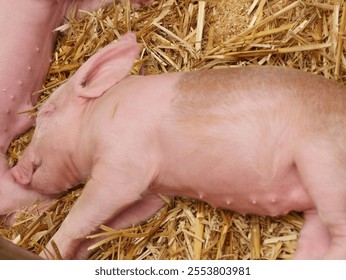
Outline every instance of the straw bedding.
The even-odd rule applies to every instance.
[[[346,4],[342,1],[331,1],[309,0],[304,1],[284,0],[213,0],[205,1],[179,0],[160,0],[151,5],[134,11],[126,1],[124,5],[115,4],[92,13],[82,12],[77,20],[73,12],[67,22],[58,29],[58,39],[45,85],[40,93],[40,103],[30,113],[35,114],[40,105],[47,99],[54,88],[74,73],[78,67],[100,48],[115,40],[128,31],[136,32],[139,42],[143,47],[140,58],[136,63],[132,73],[137,75],[142,67],[147,75],[169,72],[251,65],[278,65],[297,68],[333,79],[346,85]],[[250,215],[243,216],[235,212],[212,208],[206,203],[185,198],[166,198],[167,203],[153,218],[141,225],[122,230],[115,230],[102,226],[99,234],[88,237],[93,241],[91,259],[290,259],[294,253],[303,221],[301,214],[295,213],[273,218]],[[57,229],[82,191],[82,187],[59,198],[43,214],[38,214],[38,204],[22,210],[11,229],[0,223],[0,235],[38,254]],[[12,143],[8,153],[10,165],[14,164],[32,137],[32,130]]]

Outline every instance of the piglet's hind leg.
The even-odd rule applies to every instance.
[[[324,256],[327,259],[346,259],[346,171],[341,161],[346,162],[346,155],[343,155],[343,151],[339,151],[335,148],[337,144],[319,140],[319,143],[310,142],[302,147],[296,157],[296,162],[303,184],[310,195],[316,207],[321,220],[328,230],[331,239],[329,248]],[[311,223],[309,231],[315,232],[315,243],[324,242],[321,238],[319,231],[321,229],[319,225],[313,230],[312,225],[311,216],[307,222]],[[311,258],[314,256],[312,251],[310,257]]]
[[[298,248],[295,255],[294,254],[294,259],[322,259],[325,255],[330,245],[330,236],[327,228],[322,222],[316,210],[311,210],[304,213],[305,222],[299,238]]]

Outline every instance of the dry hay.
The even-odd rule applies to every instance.
[[[135,31],[143,48],[140,59],[133,70],[133,74],[138,74],[140,69],[144,68],[146,74],[249,65],[278,65],[297,68],[330,78],[346,85],[346,46],[345,42],[346,4],[342,1],[330,1],[310,0],[302,1],[284,0],[226,0],[201,2],[186,0],[155,1],[154,5],[135,11],[131,9],[129,4],[112,6],[93,13],[82,13],[82,19],[71,19],[59,29],[58,42],[44,89],[41,93],[40,106],[56,86],[74,73],[82,63],[101,47],[115,40],[128,31]],[[295,250],[299,233],[304,220],[299,213],[291,213],[285,216],[273,218],[250,215],[245,216],[229,211],[214,209],[204,203],[184,198],[167,199],[167,204],[147,223],[124,230],[115,230],[101,226],[101,233],[92,237],[96,241],[91,259],[290,259]],[[60,198],[46,211],[41,215],[35,214],[35,206],[29,211],[22,211],[11,229],[0,224],[0,235],[34,252],[38,253],[58,228],[82,190],[78,189]],[[13,165],[33,135],[31,131],[13,143],[9,151],[9,161]]]

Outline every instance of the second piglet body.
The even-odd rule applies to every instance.
[[[39,112],[34,138],[17,165],[12,171],[17,181],[43,193],[59,193],[84,180],[88,180],[82,194],[53,238],[65,258],[75,257],[83,237],[95,231],[100,224],[128,226],[151,216],[164,203],[157,194],[187,196],[206,201],[214,206],[249,213],[276,216],[293,210],[304,211],[306,220],[296,258],[346,258],[346,194],[345,147],[346,93],[345,88],[320,77],[295,70],[272,67],[248,67],[147,76],[126,76],[138,51],[133,34],[128,34],[116,45],[107,47],[89,60],[68,82],[57,90]]]

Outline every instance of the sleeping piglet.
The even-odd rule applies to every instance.
[[[62,193],[82,181],[87,181],[83,192],[53,238],[64,258],[75,258],[84,237],[96,231],[100,225],[109,223],[124,227],[145,220],[156,212],[164,203],[158,194],[185,196],[205,201],[214,207],[236,210],[244,214],[250,213],[273,216],[282,215],[294,210],[304,212],[305,220],[295,257],[299,259],[346,259],[346,88],[322,77],[296,70],[279,67],[242,67],[147,76],[128,76],[139,50],[134,33],[128,33],[116,44],[109,45],[90,58],[69,81],[57,89],[39,111],[34,136],[12,173],[18,182],[45,195]]]

